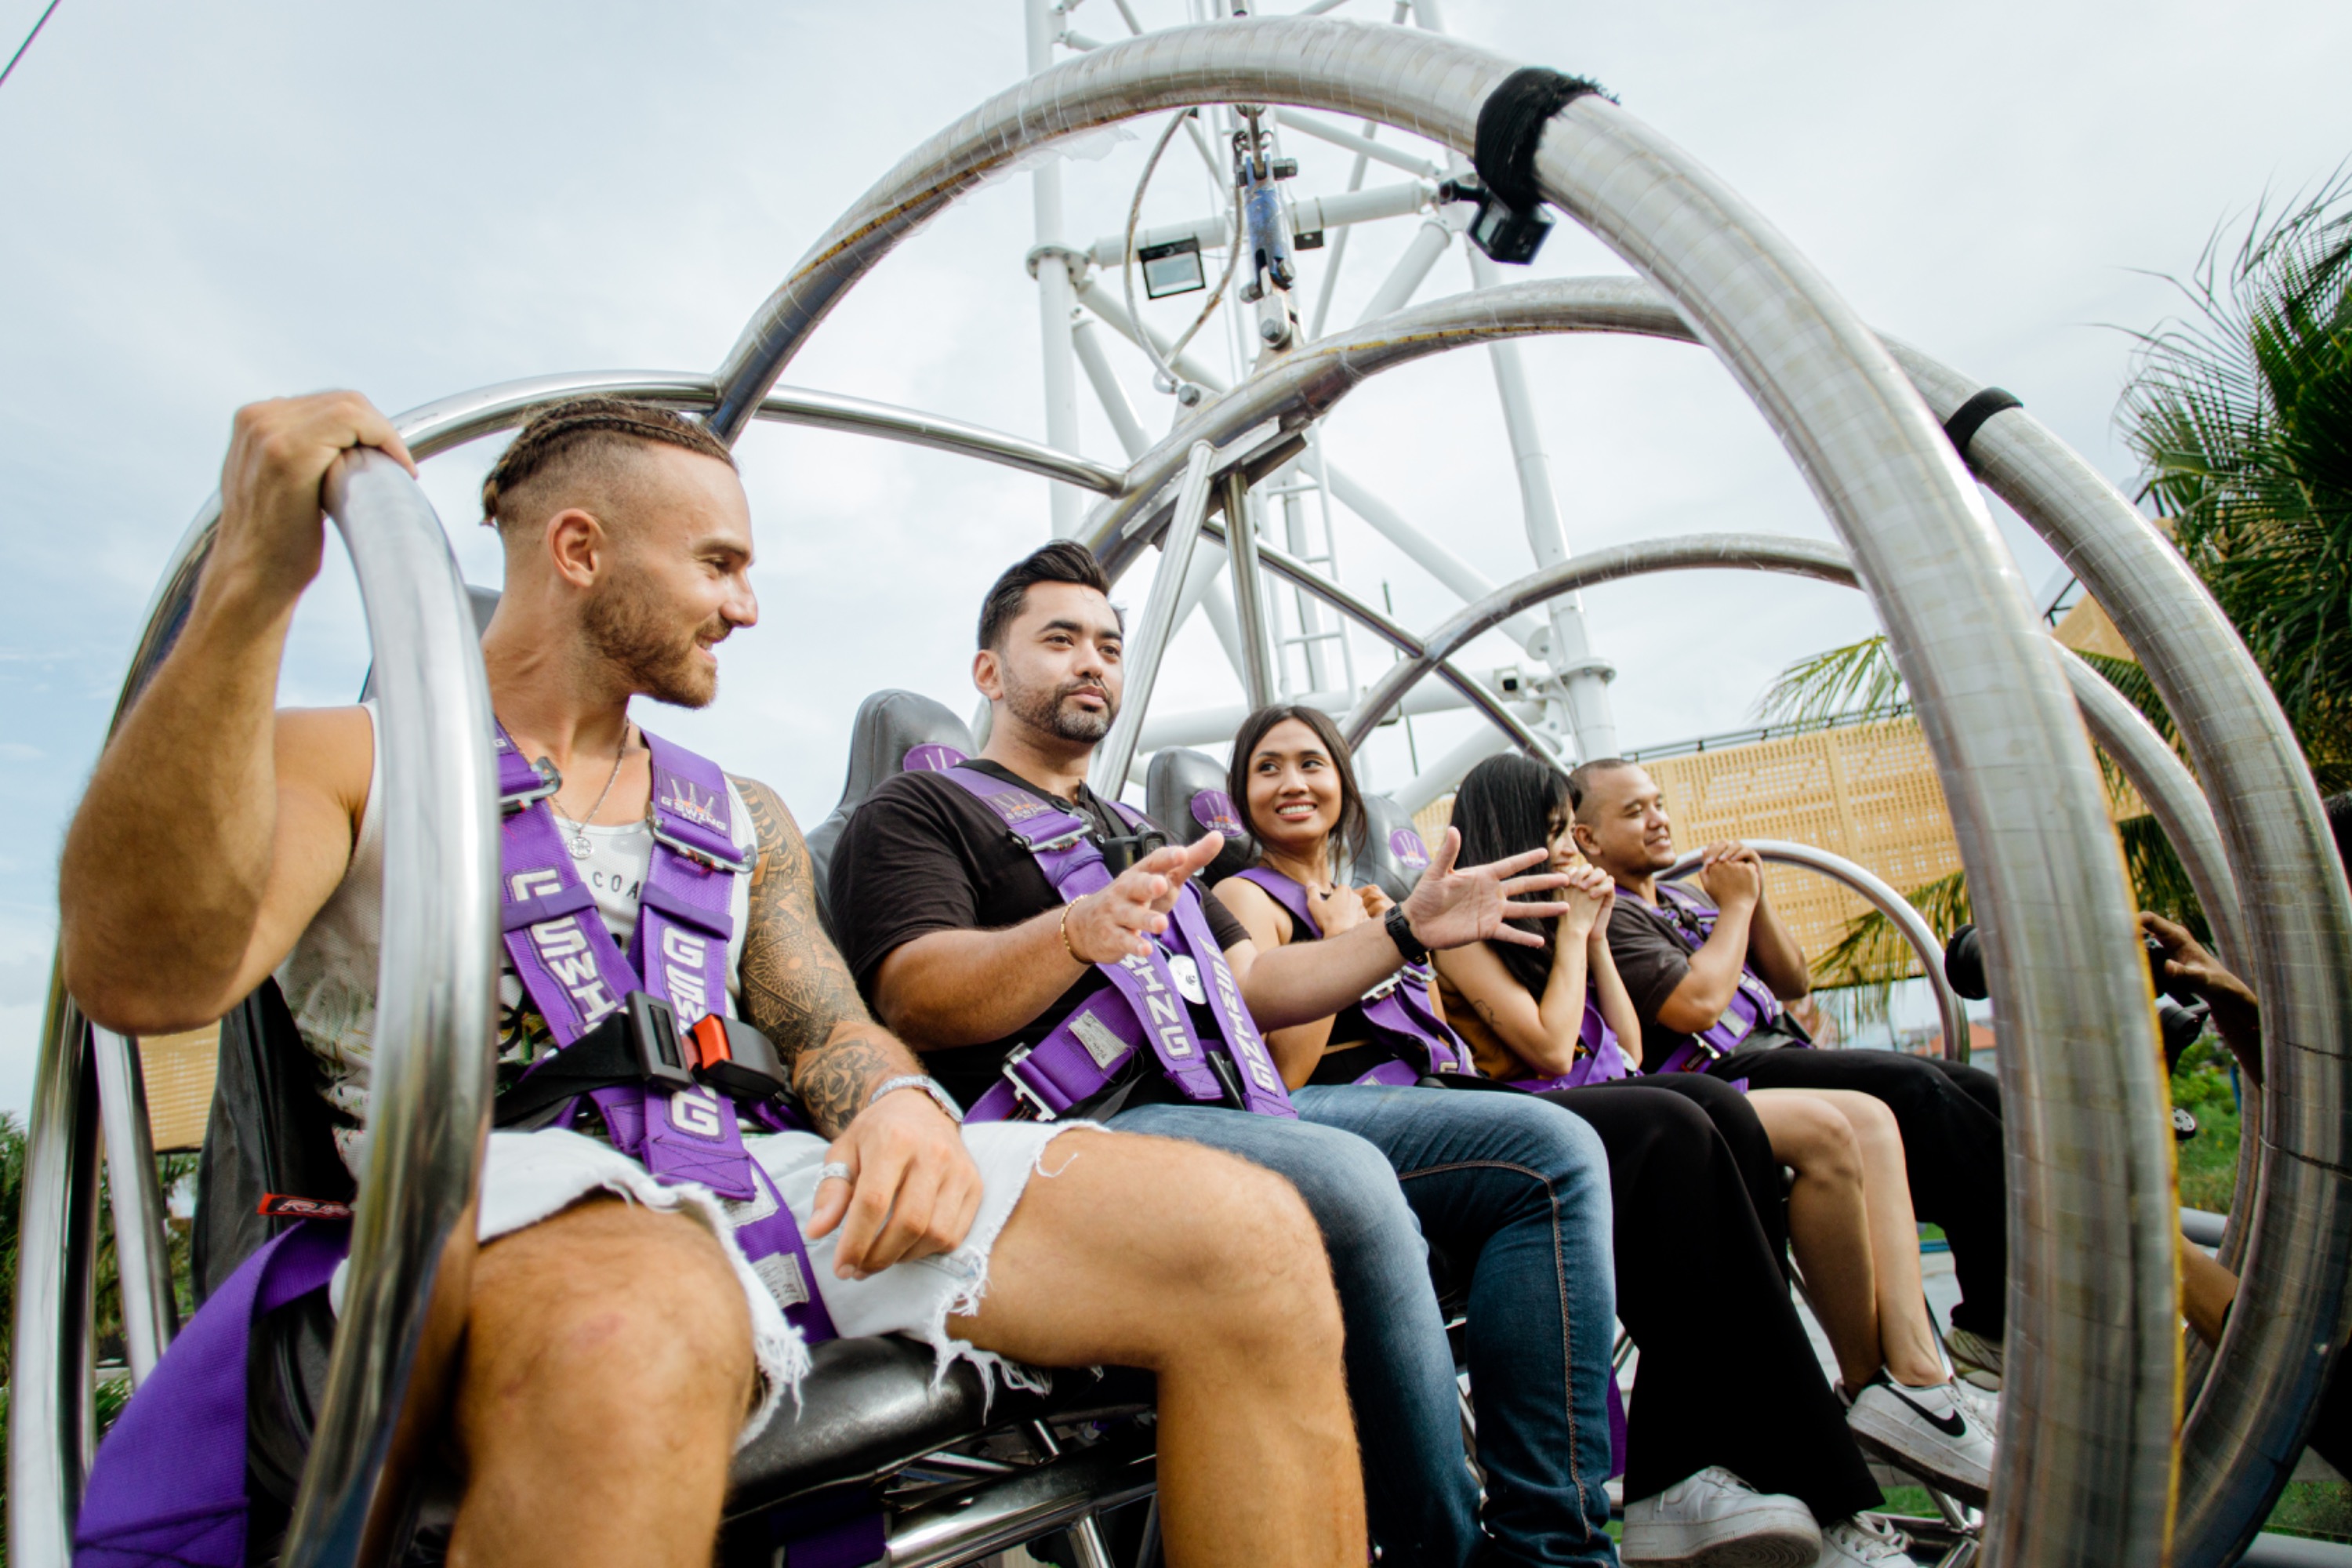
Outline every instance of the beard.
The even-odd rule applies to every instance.
[[[665,616],[642,587],[617,581],[610,590],[588,601],[582,627],[590,648],[619,672],[635,691],[676,707],[697,709],[709,705],[717,695],[717,671],[695,657],[706,638],[715,643],[729,630],[722,623],[709,623],[681,629],[673,616]]]
[[[1053,686],[1028,686],[1007,681],[1006,700],[1009,711],[1022,722],[1064,741],[1090,745],[1102,741],[1117,714],[1117,704],[1103,683],[1081,679]],[[1079,692],[1096,692],[1104,698],[1105,708],[1098,712],[1076,706],[1071,700]]]

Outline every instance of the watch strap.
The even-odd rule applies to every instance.
[[[961,1108],[941,1084],[928,1075],[898,1075],[880,1083],[867,1099],[868,1109],[890,1092],[910,1089],[917,1089],[928,1095],[951,1121],[960,1124],[965,1120]]]
[[[1429,949],[1413,935],[1409,920],[1402,906],[1391,906],[1385,916],[1384,928],[1406,963],[1419,963],[1429,956]]]

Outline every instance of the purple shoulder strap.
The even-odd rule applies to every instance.
[[[1778,998],[1744,962],[1731,1002],[1716,1023],[1668,1055],[1653,1071],[1703,1070],[1708,1063],[1728,1054],[1759,1027],[1777,1017],[1780,1010]],[[1673,913],[1643,905],[1653,918],[1664,924],[1684,946],[1695,952],[1713,931],[1717,912],[1680,889],[1662,881],[1657,889],[1662,905],[1670,903],[1702,932],[1697,942]]]
[[[1381,1063],[1356,1081],[1395,1084],[1417,1080],[1422,1072],[1465,1070],[1470,1058],[1468,1049],[1437,1014],[1430,994],[1433,973],[1425,964],[1407,964],[1361,1000],[1362,1012],[1385,1042],[1409,1054],[1412,1061]],[[1260,865],[1237,873],[1276,899],[1318,941],[1323,936],[1320,926],[1311,914],[1305,889],[1291,877]]]
[[[75,1568],[243,1568],[247,1524],[247,1365],[251,1324],[261,1316],[324,1285],[349,1246],[347,1226],[307,1221],[270,1240],[240,1266],[188,1323],[114,1425],[95,1458],[75,1530]]]

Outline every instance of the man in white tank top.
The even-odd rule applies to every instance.
[[[757,861],[738,884],[727,1005],[772,1038],[816,1133],[744,1138],[802,1226],[824,1303],[843,1334],[906,1332],[1015,1381],[1037,1367],[1144,1366],[1159,1373],[1160,1519],[1171,1562],[1255,1560],[1360,1568],[1366,1552],[1358,1459],[1342,1383],[1339,1313],[1316,1227],[1286,1182],[1208,1148],[1074,1124],[958,1126],[929,1092],[918,1058],[872,1019],[817,921],[810,858],[789,811],[763,784],[730,779],[738,841]],[[356,395],[327,394],[241,409],[224,471],[220,533],[182,637],[106,750],[68,837],[60,894],[66,983],[94,1021],[133,1036],[201,1026],[275,975],[351,1126],[343,1148],[357,1171],[373,1016],[382,858],[372,799],[378,742],[368,710],[274,710],[287,626],[321,557],[320,482],[343,450],[368,445],[409,461],[394,427]],[[448,1431],[467,1476],[452,1561],[702,1568],[709,1562],[733,1447],[772,1415],[806,1353],[730,1229],[752,1218],[698,1186],[656,1184],[636,1163],[579,1131],[494,1132],[481,1196],[481,1240]],[[495,713],[525,757],[551,759],[564,782],[552,805],[607,927],[626,940],[649,853],[650,759],[627,709],[635,695],[697,708],[716,696],[718,643],[756,620],[749,508],[728,450],[693,423],[651,406],[593,398],[546,411],[522,431],[485,487],[485,512],[506,545],[504,596],[482,643]],[[510,973],[504,978],[501,1054],[525,1063],[548,1048],[545,1028]],[[1156,929],[1166,880],[1131,871],[1106,898],[1128,931]]]

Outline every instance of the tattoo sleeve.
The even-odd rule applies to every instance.
[[[749,887],[749,918],[739,977],[744,1017],[773,1040],[812,1121],[827,1137],[837,1136],[864,1107],[874,1085],[891,1076],[922,1070],[911,1053],[870,1017],[845,963],[824,931],[817,915],[813,861],[791,814],[773,792],[755,780],[735,777],[757,833],[757,860]]]

